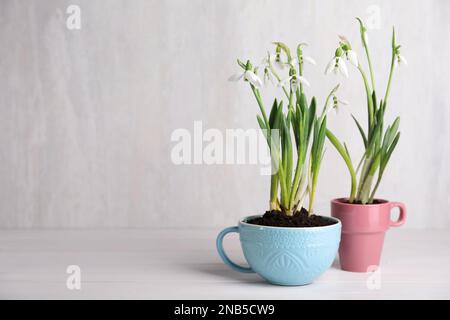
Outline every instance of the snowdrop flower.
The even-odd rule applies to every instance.
[[[350,49],[351,50],[346,50],[348,51],[344,54],[346,55],[347,59],[350,63],[356,67],[358,67],[359,64],[356,52]]]
[[[343,75],[348,78],[348,71],[347,67],[343,58],[339,56],[334,56],[327,65],[325,70],[325,74],[328,74],[332,72],[337,75],[338,71]]]
[[[339,35],[340,43],[340,48],[344,53],[346,58],[350,63],[356,67],[358,67],[358,63],[359,64],[356,52],[352,50],[350,43],[347,38],[341,35]]]
[[[406,65],[408,65],[407,61],[403,56],[398,53],[398,55],[397,53],[394,59],[394,68],[395,68],[403,64]]]
[[[335,111],[337,115],[338,113],[341,108],[341,106],[347,106],[349,104],[348,101],[341,99],[340,99],[335,95],[333,95],[333,108]]]
[[[286,61],[282,61],[281,56],[280,54],[268,54],[268,56],[263,59],[258,67],[263,67],[265,68],[270,66],[274,66],[280,71],[284,70],[287,66],[293,65],[296,63],[296,59],[292,59],[290,63]]]
[[[309,81],[305,78],[306,77],[295,75],[293,75],[283,80],[278,83],[278,87],[282,87],[287,84],[289,83],[290,85],[291,90],[295,92],[299,86],[301,84],[305,85],[309,87],[310,85]]]
[[[288,63],[290,67],[295,67],[298,63],[299,62],[298,59],[294,58],[292,58],[289,63]]]
[[[243,79],[249,82],[254,86],[258,88],[259,88],[262,86],[262,82],[260,78],[253,72],[251,70],[247,70],[242,73],[238,73],[233,75],[229,78],[229,81],[231,81],[235,82],[240,80]]]
[[[275,58],[275,56],[274,55],[270,55],[270,53],[268,53],[266,57],[262,59],[261,63],[256,67],[257,71],[260,67],[264,70],[264,74],[263,79],[264,85],[267,85],[268,82],[270,82],[274,85],[276,85],[277,79],[276,81],[275,77],[272,72],[271,67],[271,58],[273,62]]]
[[[308,56],[301,56],[301,61],[303,65],[303,62],[307,62],[312,65],[316,65],[316,62],[312,57]],[[296,58],[292,58],[294,59],[291,59],[290,63],[287,64],[291,66],[291,67],[295,67],[299,62],[300,61]]]
[[[277,53],[278,54],[273,55],[273,54],[268,56],[268,58],[265,58],[267,64],[270,64],[274,66],[279,70],[284,70],[285,67],[289,66],[289,63],[286,61],[282,61],[281,56],[281,55]]]
[[[305,61],[311,64],[312,65],[316,65],[316,61],[311,57],[309,56],[302,56],[303,61]]]
[[[274,76],[271,71],[270,71],[268,67],[265,67],[264,70],[264,74],[263,81],[265,85],[269,82],[270,82],[274,85],[276,84],[276,80]]]

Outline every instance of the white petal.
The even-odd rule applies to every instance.
[[[285,66],[285,64],[280,60],[275,60],[273,64],[280,70],[283,70]]]
[[[292,78],[290,84],[290,86],[291,90],[295,92],[299,86],[298,83],[295,78]]]
[[[245,73],[245,79],[247,80],[256,87],[260,87],[262,86],[262,82],[258,76],[254,73],[251,71],[247,70]]]
[[[294,65],[298,64],[298,59],[294,58],[293,60],[292,58],[290,63],[292,66],[296,66]]]
[[[327,65],[325,70],[325,74],[329,74],[333,69],[335,65],[335,59],[337,58],[333,57],[329,62]]]
[[[310,84],[308,80],[302,76],[299,76],[297,77],[298,81],[299,82],[309,87],[310,87]]]
[[[408,63],[406,59],[401,55],[398,55],[399,58],[401,62],[402,63],[406,65],[408,65]]]
[[[274,86],[276,85],[274,79],[274,77],[270,71],[266,69],[266,72],[265,70],[263,81],[264,79],[264,85],[267,85],[270,81]]]
[[[342,35],[338,35],[338,37],[341,41],[342,42],[345,44],[349,44],[349,43],[348,39],[344,36]]]
[[[274,54],[270,54],[270,56],[269,57],[271,62],[274,62],[276,59],[276,55]]]
[[[337,105],[332,108],[335,110],[335,114],[338,115],[339,113],[339,107]]]
[[[276,83],[275,79],[271,72],[268,72],[268,78],[272,84],[273,85],[277,84]]]
[[[339,104],[343,105],[347,105],[350,103],[348,101],[341,99],[339,99],[338,102]]]
[[[347,58],[351,64],[355,66],[356,67],[358,67],[358,60],[356,52],[352,50],[348,50],[347,54]]]
[[[394,59],[394,68],[397,68],[399,64],[398,62],[398,58],[396,56]]]
[[[289,82],[290,82],[291,78],[292,77],[287,77],[289,78],[286,78],[278,82],[277,87],[281,87],[285,85]]]
[[[239,73],[235,74],[230,77],[229,77],[228,81],[230,81],[234,82],[238,81],[243,77],[245,73]]]
[[[313,65],[316,65],[316,62],[312,57],[308,56],[303,56],[303,60]]]
[[[340,72],[347,78],[348,78],[348,72],[347,67],[344,60],[340,57],[338,59],[338,67]]]
[[[261,66],[266,66],[268,63],[268,57],[267,56],[263,58],[260,63]]]

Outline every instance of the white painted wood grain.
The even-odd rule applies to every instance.
[[[348,144],[355,160],[361,149],[361,141],[348,113],[354,113],[364,123],[365,101],[360,75],[351,69],[349,79],[325,77],[323,71],[337,44],[337,34],[345,34],[363,59],[355,16],[367,17],[368,6],[376,4],[380,6],[380,29],[368,30],[379,91],[384,91],[389,64],[391,26],[395,24],[402,53],[409,60],[409,66],[395,73],[387,114],[388,120],[400,114],[402,137],[379,189],[379,197],[406,202],[409,212],[406,227],[450,227],[450,93],[446,76],[450,67],[450,42],[448,38],[450,1],[384,0],[315,1],[311,0],[213,0],[167,1],[80,0],[82,30],[66,30],[66,6],[73,3],[59,0],[31,1],[4,0],[0,4],[0,206],[0,228],[29,227],[196,227],[221,226],[233,223],[240,217],[261,212],[268,206],[269,178],[260,176],[257,166],[175,166],[170,162],[171,132],[178,128],[192,129],[194,120],[202,120],[205,128],[256,128],[257,106],[248,89],[241,84],[229,83],[227,78],[237,71],[236,58],[260,60],[274,40],[283,40],[293,47],[299,42],[309,42],[306,52],[317,60],[317,67],[308,66],[305,71],[312,86],[308,94],[318,96],[320,102],[337,81],[341,82],[340,94],[351,103],[347,110],[329,120],[330,127]],[[316,199],[319,212],[327,215],[329,199],[348,194],[349,180],[344,163],[329,144],[321,173]]]
[[[340,271],[337,260],[326,273],[311,285],[300,287],[281,287],[268,284],[255,274],[240,274],[230,269],[222,263],[215,249],[215,237],[218,230],[209,229],[175,230],[120,229],[116,230],[64,230],[0,231],[0,299],[214,299],[450,299],[450,280],[448,276],[450,234],[448,230],[421,231],[417,230],[391,230],[386,238],[382,262],[380,289],[368,289],[366,283],[369,275],[364,273],[353,273]],[[81,269],[81,290],[67,290],[66,285],[66,269],[68,265],[79,265]],[[244,263],[237,237],[230,236],[225,243],[226,250],[237,262]]]

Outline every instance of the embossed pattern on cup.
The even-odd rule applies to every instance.
[[[323,227],[293,228],[259,226],[245,222],[256,216],[245,218],[239,222],[238,228],[231,230],[224,229],[224,233],[219,234],[217,246],[219,253],[226,264],[230,265],[233,269],[243,272],[255,272],[271,283],[281,285],[304,285],[312,282],[330,267],[337,253],[340,239],[341,224],[338,219],[330,218],[338,223]],[[224,236],[228,232],[239,232],[242,249],[250,268],[237,266],[226,257],[221,244]]]

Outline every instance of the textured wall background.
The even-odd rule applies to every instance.
[[[384,90],[389,67],[391,26],[395,24],[403,54],[410,63],[395,74],[388,113],[389,119],[400,114],[402,137],[378,193],[380,197],[406,202],[409,209],[408,227],[450,227],[450,94],[448,78],[450,67],[450,2],[445,0],[425,1],[410,0],[392,1],[204,0],[128,1],[106,0],[82,1],[5,1],[0,2],[0,227],[147,227],[222,226],[234,223],[241,216],[263,212],[268,200],[268,177],[259,176],[259,167],[248,165],[222,166],[175,166],[170,162],[171,132],[177,128],[193,129],[193,120],[203,120],[204,128],[256,128],[257,107],[247,86],[227,82],[227,78],[237,70],[235,57],[261,59],[273,40],[281,40],[294,47],[298,42],[309,42],[308,53],[317,60],[319,66],[307,68],[307,76],[313,86],[309,92],[323,101],[324,94],[339,80],[342,84],[341,95],[352,104],[346,110],[330,120],[331,125],[356,155],[361,151],[360,138],[349,116],[350,111],[362,118],[365,108],[364,94],[359,75],[353,69],[348,80],[324,75],[323,71],[337,44],[337,34],[345,34],[362,55],[355,16],[366,18],[369,5],[377,5],[381,10],[381,28],[369,33],[378,86]],[[329,198],[348,195],[349,183],[346,167],[330,144],[321,173],[317,198],[319,211],[328,214]],[[82,30],[67,30],[65,10],[70,3],[81,6]]]

